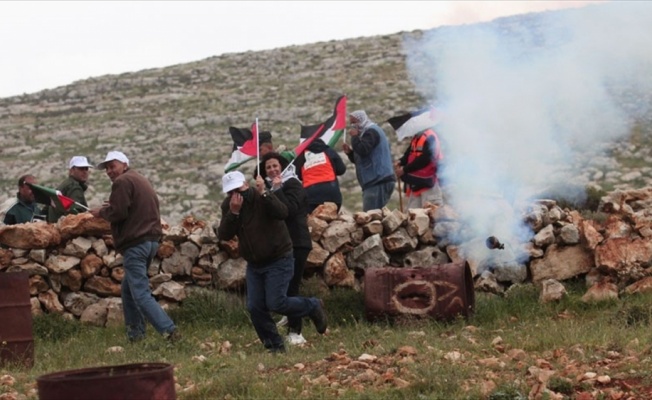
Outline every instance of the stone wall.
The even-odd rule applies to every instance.
[[[531,228],[533,235],[527,242],[514,245],[509,252],[482,240],[483,252],[471,251],[469,243],[450,243],[450,230],[464,230],[454,210],[447,206],[411,210],[407,213],[387,209],[353,213],[338,213],[334,204],[326,203],[315,210],[308,219],[313,245],[307,264],[307,273],[319,276],[328,287],[342,286],[361,291],[365,268],[377,267],[417,268],[463,261],[469,262],[475,282],[475,289],[501,294],[512,284],[531,282],[542,288],[542,299],[550,299],[548,289],[554,288],[554,297],[564,293],[562,281],[583,276],[587,283],[587,298],[604,296],[617,297],[622,292],[632,293],[652,288],[652,239],[652,188],[627,191],[617,191],[604,198],[601,205],[604,221],[584,219],[577,211],[561,209],[554,201],[544,200],[532,203],[523,212],[523,222]],[[55,225],[40,222],[0,227],[0,272],[29,271],[33,314],[45,312],[66,314],[99,325],[121,322],[120,283],[124,275],[121,256],[114,250],[109,223],[85,213],[64,217]],[[177,226],[164,225],[164,233],[158,253],[148,272],[154,295],[165,306],[182,301],[193,287],[206,287],[221,290],[244,290],[246,261],[240,257],[237,240],[219,241],[208,222],[187,217]]]

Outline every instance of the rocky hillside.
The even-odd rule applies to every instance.
[[[220,179],[233,144],[227,130],[229,126],[247,127],[258,117],[261,129],[272,131],[276,143],[294,147],[298,142],[300,125],[322,122],[330,115],[336,98],[342,94],[348,95],[348,110],[364,108],[372,119],[380,123],[399,113],[420,107],[426,101],[408,77],[402,43],[406,37],[419,37],[424,32],[414,31],[388,35],[294,46],[265,51],[221,55],[196,62],[117,75],[95,77],[53,89],[0,100],[0,138],[3,144],[0,153],[0,202],[14,195],[17,178],[24,173],[33,173],[41,184],[54,187],[67,175],[67,159],[74,155],[87,155],[93,163],[100,162],[108,150],[120,149],[129,156],[133,167],[146,175],[154,184],[161,198],[162,214],[172,224],[186,215],[212,220],[218,217],[217,202],[221,200]],[[108,198],[110,182],[103,172],[93,170],[87,196],[92,207]],[[350,209],[362,208],[354,168],[346,160],[349,169],[340,181],[345,191],[345,206]],[[620,177],[634,171],[639,175],[625,184],[636,187],[646,184],[645,175],[651,171],[639,172],[640,163],[631,161],[631,169],[607,183],[612,188],[620,183]],[[534,21],[531,15],[496,20],[507,32]],[[649,155],[641,150],[645,142],[625,146],[630,160],[643,160]],[[395,155],[401,154],[407,144],[394,141],[393,151]],[[392,140],[396,138],[390,127],[383,123]]]

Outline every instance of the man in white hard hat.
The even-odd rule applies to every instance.
[[[63,195],[72,199],[77,203],[85,207],[88,207],[87,201],[85,197],[85,192],[88,187],[88,182],[90,171],[93,167],[85,156],[73,156],[68,163],[68,176],[57,188]],[[48,206],[48,210],[47,221],[51,223],[55,223],[64,215],[77,213],[84,210],[83,208],[73,205],[68,211],[51,206]]]
[[[121,295],[128,339],[133,342],[141,340],[145,337],[146,322],[151,323],[157,331],[170,341],[177,341],[181,336],[172,320],[152,296],[147,271],[157,252],[162,232],[158,197],[148,179],[130,168],[127,156],[119,151],[110,151],[103,162],[97,165],[98,169],[105,170],[112,183],[109,201],[102,206],[89,210],[93,216],[103,218],[111,223],[111,229],[115,248],[123,257],[123,265],[125,273],[121,286]]]

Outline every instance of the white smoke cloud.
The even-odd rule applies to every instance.
[[[522,218],[512,206],[516,202],[547,193],[563,193],[569,198],[583,194],[587,181],[577,181],[578,166],[605,149],[605,143],[627,137],[634,119],[649,111],[650,104],[644,95],[652,90],[652,52],[648,49],[652,34],[652,2],[617,2],[587,6],[580,9],[525,15],[517,25],[512,18],[461,27],[445,27],[426,32],[418,39],[407,39],[404,44],[409,72],[417,87],[443,114],[443,119],[436,129],[445,147],[445,166],[440,176],[450,193],[450,201],[479,239],[495,234],[501,239],[525,241],[531,233],[523,229]]]

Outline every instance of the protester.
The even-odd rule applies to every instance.
[[[18,190],[14,203],[9,205],[3,219],[3,223],[7,225],[22,224],[20,223],[32,222],[35,220],[44,220],[45,216],[42,210],[40,209],[35,201],[35,197],[29,184],[36,184],[36,178],[31,175],[22,175],[18,181]]]
[[[341,209],[342,201],[342,196],[337,176],[343,175],[346,171],[346,167],[339,154],[320,139],[315,139],[307,148],[304,152],[297,157],[294,163],[296,166],[298,176],[306,190],[308,205],[308,214],[320,205],[326,202],[331,202],[337,204],[337,210]]]
[[[438,163],[442,157],[439,140],[433,129],[426,129],[413,136],[409,145],[401,159],[395,163],[395,171],[397,176],[405,183],[406,203],[403,211],[414,208],[423,208],[427,202],[438,206],[443,203],[442,192],[440,187],[437,173],[438,169]]]
[[[57,188],[63,195],[72,199],[77,203],[87,208],[88,206],[85,196],[85,192],[88,187],[87,182],[89,178],[90,172],[89,168],[93,167],[84,156],[75,156],[70,159],[68,176]],[[57,222],[63,215],[80,212],[80,209],[74,206],[67,211],[49,205],[47,221],[51,223]]]
[[[122,303],[128,339],[133,342],[145,338],[147,320],[157,331],[170,341],[174,342],[180,339],[180,335],[174,323],[152,296],[147,272],[148,268],[157,252],[162,234],[158,197],[150,183],[146,178],[129,167],[129,159],[120,151],[110,151],[103,162],[98,165],[98,169],[105,170],[112,183],[109,201],[102,206],[89,210],[93,216],[103,218],[110,222],[114,245],[117,251],[123,254],[123,265],[125,273],[121,287]]]
[[[274,151],[274,147],[272,141],[272,137],[271,132],[267,131],[262,131],[259,135],[259,153],[261,158],[268,153]]]
[[[390,147],[386,134],[382,128],[369,119],[365,111],[359,110],[349,114],[349,121],[352,127],[348,131],[351,138],[351,145],[343,143],[343,149],[351,162],[355,164],[357,178],[363,192],[363,211],[383,208],[388,203],[395,188],[396,180],[393,168]]]
[[[284,342],[278,331],[270,312],[285,315],[290,319],[298,319],[308,316],[313,322],[318,333],[323,334],[327,328],[327,317],[320,299],[295,296],[288,298],[287,293],[290,282],[294,274],[294,260],[292,250],[293,245],[285,221],[288,216],[288,209],[275,192],[266,190],[262,177],[256,178],[256,187],[250,187],[242,173],[238,171],[233,171],[224,175],[222,181],[223,191],[227,196],[221,205],[222,217],[218,226],[214,227],[219,240],[229,240],[237,236],[240,254],[247,262],[246,274],[247,296],[247,306],[254,327],[264,347],[274,353],[286,351]]]
[[[268,131],[261,131],[259,138],[259,152],[261,158],[270,152],[276,152],[288,161],[292,161],[295,157],[294,152],[290,150],[286,150],[285,145],[280,145],[275,150],[272,140],[272,134]]]
[[[287,162],[291,161],[295,158],[293,151],[286,151],[284,146],[279,146],[279,148],[275,150],[273,145],[271,132],[267,131],[261,131],[259,137],[259,155],[261,159],[270,152],[274,152],[280,154]],[[255,180],[258,175],[258,168],[254,169],[252,176]]]
[[[307,223],[307,203],[306,194],[302,184],[294,172],[293,166],[286,170],[290,163],[277,152],[269,152],[262,158],[260,170],[268,190],[272,190],[288,209],[288,216],[285,220],[293,245],[294,267],[294,273],[288,288],[287,296],[298,296],[307,259],[312,247],[312,242]],[[302,318],[284,318],[288,326],[288,336],[287,341],[291,344],[302,344],[306,342],[302,334]]]

